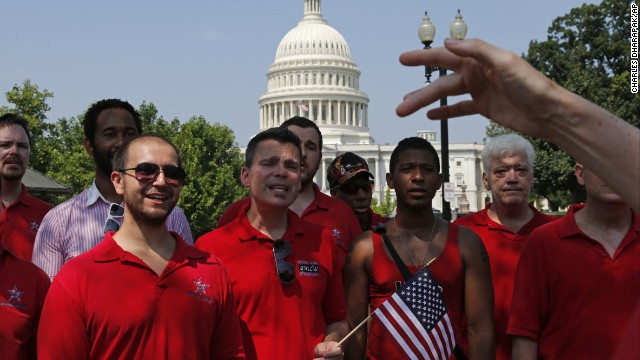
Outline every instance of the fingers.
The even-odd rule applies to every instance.
[[[469,100],[465,100],[454,104],[441,107],[429,110],[427,113],[428,118],[434,120],[438,120],[447,119],[464,116],[471,115],[479,113],[478,112],[473,101]]]
[[[445,41],[445,48],[455,55],[462,57],[470,57],[482,64],[490,68],[493,68],[503,66],[508,66],[515,61],[521,60],[519,56],[511,52],[495,46],[482,40],[478,39],[456,40],[458,39],[447,38]]]
[[[441,77],[431,84],[406,95],[405,96],[402,103],[396,108],[397,115],[402,117],[407,116],[424,107],[444,97],[459,95],[467,93],[467,89],[460,74],[453,74]]]
[[[461,58],[444,48],[432,48],[434,49],[409,51],[401,54],[400,61],[403,65],[410,66],[442,66],[455,71],[458,69],[461,63]]]

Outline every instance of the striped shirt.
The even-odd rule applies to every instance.
[[[39,267],[52,279],[58,272],[64,263],[74,257],[91,249],[99,243],[104,237],[104,226],[109,213],[111,203],[102,197],[94,182],[91,187],[86,189],[76,196],[56,206],[45,215],[36,236],[32,259],[33,263]],[[194,244],[190,228],[186,218],[181,209],[176,206],[167,219],[167,229],[176,232],[189,244]],[[113,218],[121,224],[122,217]]]

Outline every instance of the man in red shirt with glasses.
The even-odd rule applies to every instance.
[[[177,203],[186,177],[178,152],[174,145],[159,136],[143,135],[124,143],[115,156],[111,178],[116,193],[124,198],[124,220],[118,232],[108,231],[98,245],[66,263],[54,279],[43,308],[38,339],[38,357],[45,359],[175,359],[182,358],[205,359],[244,359],[241,334],[230,283],[225,269],[217,258],[186,244],[178,233],[167,230],[167,219]]]
[[[362,232],[369,230],[378,224],[383,224],[387,221],[386,217],[376,213],[371,209],[372,193],[374,181],[374,177],[369,170],[367,162],[359,156],[351,152],[347,152],[336,157],[328,167],[327,178],[330,188],[330,195],[345,202],[350,206],[359,222]]]
[[[243,334],[244,348],[248,359],[279,359],[342,358],[342,351],[336,344],[345,335],[345,310],[340,261],[336,257],[338,246],[330,230],[300,218],[289,207],[297,199],[301,186],[301,142],[296,134],[285,128],[272,128],[258,134],[249,142],[245,155],[245,165],[241,172],[241,182],[250,189],[250,203],[242,206],[238,215],[225,225],[200,237],[195,246],[216,255],[229,271]]]

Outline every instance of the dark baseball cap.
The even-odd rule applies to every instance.
[[[374,177],[369,170],[367,162],[359,156],[351,152],[347,152],[340,155],[334,159],[328,167],[327,178],[330,188],[333,189],[342,185],[357,174],[365,172],[372,180]]]

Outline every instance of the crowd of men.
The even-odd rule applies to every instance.
[[[482,151],[482,181],[492,200],[484,209],[450,223],[435,215],[432,202],[443,181],[439,156],[430,142],[416,137],[402,139],[392,153],[385,183],[395,194],[397,208],[390,218],[371,210],[374,177],[364,159],[350,151],[334,158],[326,172],[331,196],[323,194],[313,180],[321,162],[322,135],[315,122],[299,116],[253,136],[247,147],[240,179],[251,195],[230,205],[213,230],[194,241],[184,214],[176,205],[188,176],[183,169],[179,149],[163,137],[143,133],[138,113],[128,102],[111,98],[93,103],[84,115],[84,147],[95,163],[95,180],[89,188],[54,208],[30,195],[22,183],[31,150],[28,122],[17,113],[0,116],[0,172],[2,204],[0,236],[0,358],[15,359],[277,359],[391,359],[414,358],[465,359],[638,358],[640,328],[640,222],[637,189],[621,191],[628,180],[612,177],[592,150],[610,151],[605,143],[589,142],[594,122],[557,132],[578,131],[570,138],[540,132],[528,115],[517,118],[513,109],[525,109],[536,98],[539,106],[561,101],[540,90],[547,79],[515,56],[478,40],[447,42],[447,48],[405,54],[401,59],[407,65],[448,63],[461,81],[423,89],[407,97],[397,112],[406,115],[449,91],[471,93],[473,100],[430,111],[430,116],[491,113],[491,118],[525,132],[552,138],[578,159],[574,173],[587,192],[587,204],[572,205],[562,218],[546,215],[529,204],[535,157],[533,146],[523,137],[511,133],[490,140]],[[618,135],[631,133],[631,139],[620,139],[617,147],[638,157],[627,145],[639,145],[638,133],[608,115],[601,119],[596,107],[583,118],[610,122]],[[511,62],[505,69],[530,75],[520,84],[487,69]],[[559,89],[567,114],[573,105],[596,106]],[[491,78],[481,87],[448,88],[466,83],[464,78]],[[485,99],[488,91],[510,100],[498,105]],[[514,100],[514,93],[527,94],[525,102]]]

